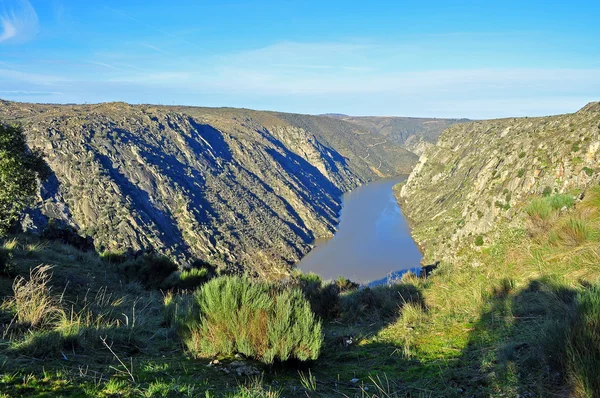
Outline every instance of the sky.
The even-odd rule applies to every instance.
[[[329,113],[400,116],[491,118],[517,116],[538,116],[576,111],[590,101],[600,100],[600,1],[443,1],[305,1],[103,0],[0,0],[0,95],[2,99],[27,102],[86,103],[117,101],[174,105],[225,106],[314,114]]]

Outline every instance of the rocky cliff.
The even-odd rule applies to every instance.
[[[424,262],[451,259],[463,244],[473,245],[477,235],[487,239],[486,235],[499,220],[518,224],[522,205],[529,196],[536,194],[567,193],[575,194],[600,181],[600,103],[589,104],[574,114],[535,118],[513,118],[457,124],[449,127],[435,144],[426,149],[398,195],[405,215],[411,220],[414,238],[424,251]]]
[[[2,101],[0,105],[0,121],[23,124],[31,146],[43,149],[54,174],[42,187],[39,210],[31,213],[29,224],[32,229],[47,217],[61,219],[94,238],[96,247],[115,250],[128,248],[139,249],[152,247],[184,262],[197,257],[221,266],[237,265],[267,273],[283,272],[309,250],[314,237],[332,235],[340,207],[340,194],[374,178],[409,172],[416,160],[414,154],[394,145],[374,145],[378,139],[368,135],[360,135],[356,128],[346,122],[329,118],[225,108],[219,109],[184,107],[134,106],[122,103],[110,103],[95,105],[49,105],[17,103]]]

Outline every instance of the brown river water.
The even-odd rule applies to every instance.
[[[338,229],[333,238],[315,242],[315,247],[296,265],[304,272],[313,272],[319,275],[325,280],[334,279],[341,276],[362,284],[379,284],[385,282],[389,276],[398,276],[407,270],[419,268],[422,255],[412,237],[406,220],[393,194],[393,186],[405,180],[405,176],[371,182],[342,195],[342,207]]]

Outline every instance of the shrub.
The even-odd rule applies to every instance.
[[[38,185],[37,180],[38,178],[43,180],[49,176],[51,171],[45,162],[42,153],[36,150],[30,150],[27,146],[26,139],[22,127],[18,126],[8,126],[0,122],[0,181],[2,181],[2,189],[0,193],[0,235],[4,234],[18,218],[21,212],[34,201]]]
[[[350,281],[350,280],[340,276],[336,280],[335,284],[338,288],[341,293],[358,289],[360,285],[357,283]]]
[[[179,281],[178,286],[182,289],[191,290],[195,289],[208,280],[209,274],[208,270],[204,268],[193,268],[188,270],[184,270],[179,276]]]
[[[247,277],[231,276],[223,276],[212,280],[205,284],[194,295],[198,313],[191,312],[185,323],[184,338],[188,348],[194,355],[228,355],[239,353],[255,358],[269,364],[276,360],[285,361],[293,357],[302,361],[316,359],[319,354],[323,338],[321,324],[312,312],[308,302],[299,289],[284,288],[278,291],[272,286],[262,282],[252,283]]]
[[[298,275],[298,284],[304,295],[309,302],[312,310],[315,314],[324,319],[332,319],[339,316],[339,301],[340,287],[335,283],[328,283],[323,286],[321,277],[313,273],[307,273]]]
[[[597,374],[600,367],[600,286],[594,286],[589,289],[582,291],[577,295],[576,306],[576,315],[569,332],[567,347],[567,368],[577,396],[596,397],[600,389],[600,379]]]
[[[576,142],[572,144],[571,151],[574,152],[578,152],[580,150],[580,146],[579,142]]]
[[[551,195],[552,193],[552,188],[548,186],[546,186],[543,190],[542,195],[545,197],[547,197]]]
[[[178,269],[178,266],[167,257],[153,254],[145,254],[145,255],[134,260],[130,260],[123,263],[121,266],[124,273],[130,281],[136,280],[140,281],[145,288],[150,289],[154,289],[162,287],[169,276]]]
[[[582,219],[571,217],[565,222],[561,223],[554,232],[561,243],[568,246],[576,246],[584,242],[593,238],[593,232],[589,225]]]
[[[8,274],[10,271],[12,264],[12,253],[8,250],[4,248],[0,247],[0,274]]]
[[[128,257],[125,252],[121,251],[112,251],[106,250],[100,254],[100,257],[102,261],[113,264],[121,264],[128,260]]]
[[[475,238],[475,242],[474,242],[476,246],[481,246],[485,243],[484,242],[483,236],[479,235]]]
[[[558,194],[552,196],[547,199],[551,207],[556,210],[562,209],[563,207],[570,208],[574,205],[574,199],[572,196],[564,194]]]
[[[525,173],[525,169],[520,169],[518,172],[518,177],[521,178],[523,177]]]
[[[520,152],[519,154],[519,158],[524,158],[526,156],[526,152]]]
[[[583,167],[583,169],[582,169],[585,173],[588,176],[592,176],[594,174],[594,170],[588,167]]]
[[[341,315],[343,319],[349,322],[374,322],[391,319],[399,315],[400,310],[405,303],[422,301],[421,294],[413,284],[394,283],[392,284],[379,286],[371,288],[367,287],[349,294],[341,296],[340,300],[341,304]]]
[[[531,217],[540,219],[545,220],[549,218],[552,213],[552,208],[549,203],[545,199],[541,198],[536,198],[531,201],[525,208],[526,213]]]

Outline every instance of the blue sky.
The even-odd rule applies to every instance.
[[[111,101],[209,106],[231,106],[305,113],[339,112],[355,115],[386,115],[487,118],[573,112],[591,100],[600,100],[600,3],[596,1],[370,1],[226,1],[0,0],[0,98],[28,102],[84,103]]]

